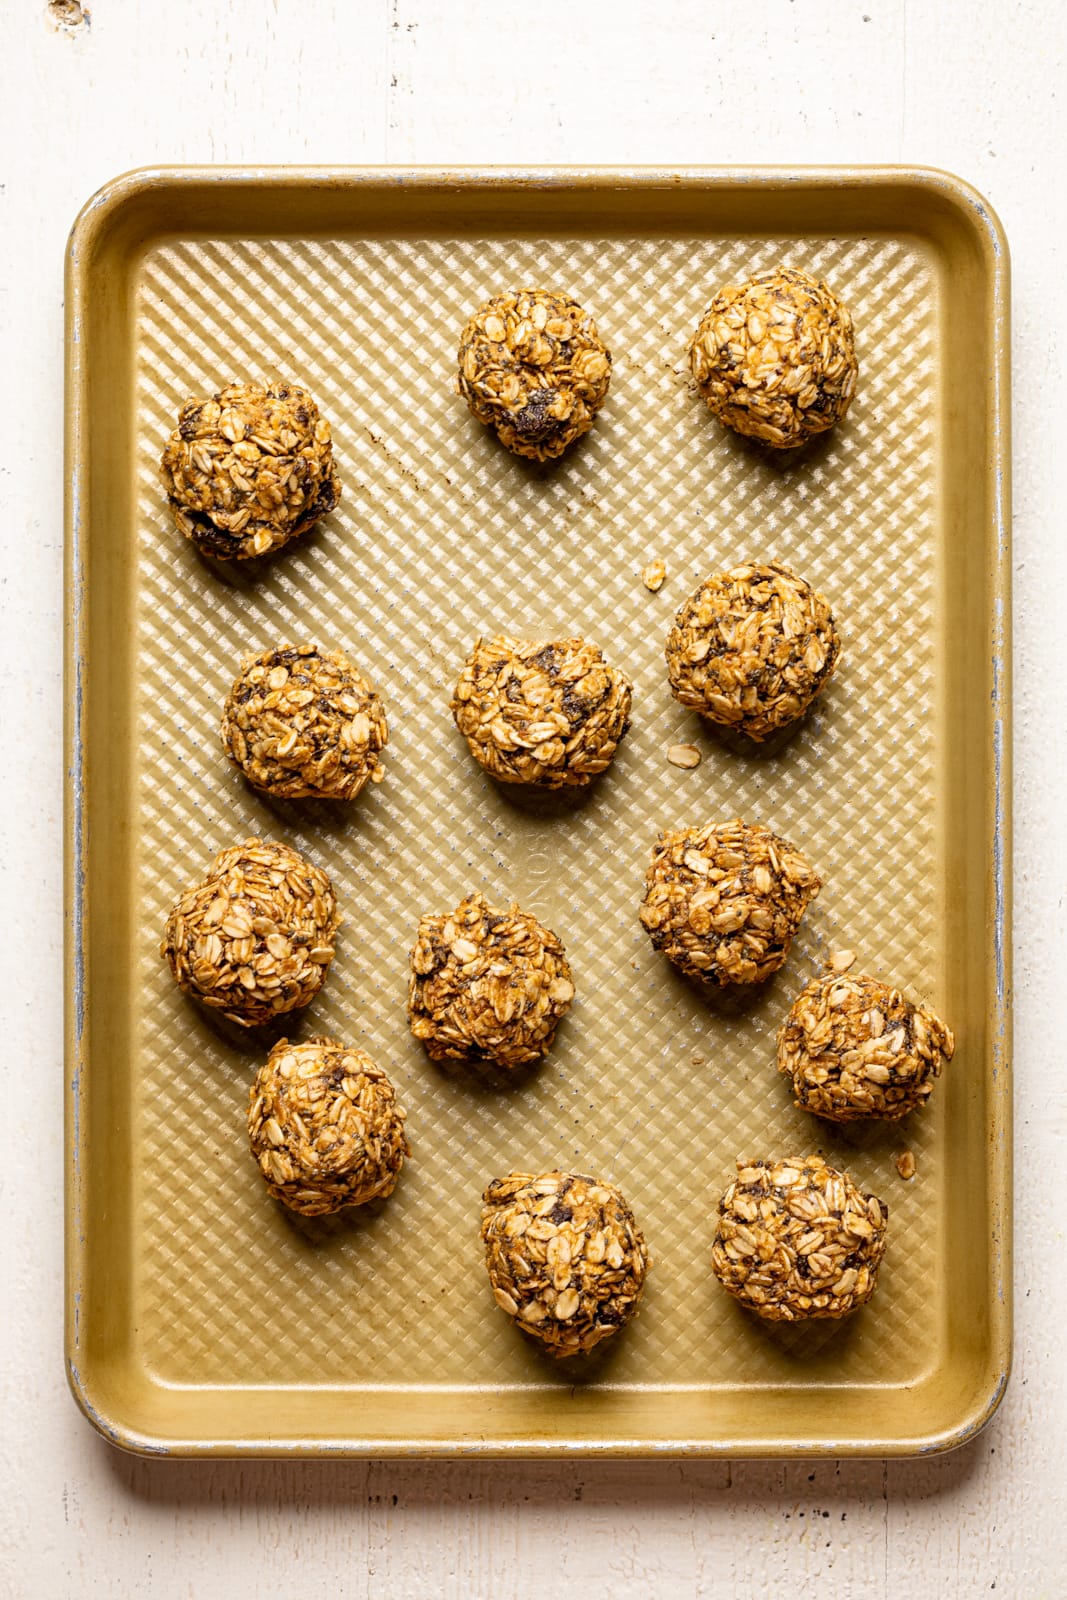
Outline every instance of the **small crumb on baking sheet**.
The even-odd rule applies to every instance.
[[[677,767],[689,769],[694,768],[700,764],[702,757],[698,748],[690,744],[674,744],[668,748],[667,755],[668,761]]]

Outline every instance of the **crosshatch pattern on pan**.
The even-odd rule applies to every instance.
[[[911,1383],[935,1360],[941,1323],[942,1095],[903,1132],[825,1131],[795,1108],[774,1064],[774,1034],[792,999],[834,945],[854,947],[859,965],[937,1004],[941,974],[935,858],[936,446],[936,273],[920,245],[883,238],[168,241],[144,259],[137,304],[138,923],[140,939],[133,1323],[145,1366],[169,1384],[545,1385],[563,1381],[493,1307],[477,1234],[482,1186],[509,1169],[577,1168],[616,1182],[632,1204],[654,1259],[641,1314],[592,1374],[611,1386]],[[345,918],[326,987],[290,1035],[330,1034],[366,1050],[391,1074],[407,1111],[412,1154],[391,1200],[315,1222],[291,1219],[268,1198],[244,1142],[244,1106],[260,1052],[226,1042],[177,991],[154,950],[169,905],[221,847],[254,834],[284,838],[330,870]],[[338,513],[268,567],[213,572],[174,531],[157,478],[158,457],[181,402],[231,379],[277,374],[307,383],[332,426],[343,494]],[[737,1157],[821,1150],[890,1203],[890,1241],[877,1297],[853,1323],[774,1335],[753,1324],[710,1279],[714,1205]],[[726,751],[668,692],[662,645],[677,606],[707,573],[749,557],[783,560],[830,598],[844,643],[839,673],[801,730],[775,755]],[[688,388],[685,343],[716,287],[786,260],[826,277],[854,311],[861,378],[848,420],[803,456],[780,463],[724,432]],[[636,918],[649,846],[659,828],[737,816],[764,821],[803,848],[825,880],[786,965],[747,1012],[722,1012],[701,999],[652,949]],[[411,1040],[405,1018],[406,961],[420,911],[448,909],[470,890],[523,905],[563,936],[578,992],[545,1065],[520,1085],[498,1088],[433,1066]],[[634,723],[610,770],[582,803],[529,808],[504,794],[474,765],[448,714],[449,693],[476,633],[499,630],[548,637],[584,633],[635,680]],[[272,803],[244,786],[219,747],[218,715],[242,653],[286,639],[344,648],[381,690],[391,724],[384,782],[349,807]],[[450,391],[458,333],[473,306],[503,286],[558,283],[591,309],[616,362],[609,396],[592,432],[555,466],[537,468],[508,456]],[[665,755],[680,740],[703,751],[699,767],[680,771]],[[917,1153],[918,1177],[901,1183],[892,1159],[905,1142]],[[640,573],[657,556],[668,566],[664,587],[650,594]],[[966,1072],[965,1044],[948,1072]]]

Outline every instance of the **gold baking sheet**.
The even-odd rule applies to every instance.
[[[960,1443],[998,1403],[1010,1360],[1007,254],[998,225],[979,196],[945,174],[892,169],[488,172],[171,169],[122,177],[89,203],[73,230],[68,266],[69,681],[68,1362],[74,1395],[103,1433],[131,1449],[185,1453],[908,1453]],[[290,1032],[332,1034],[366,1049],[389,1071],[408,1110],[412,1155],[392,1199],[331,1218],[300,1221],[269,1200],[245,1144],[244,1106],[258,1051],[225,1037],[176,990],[156,950],[167,908],[222,847],[253,834],[287,839],[331,872],[346,919],[327,986]],[[282,557],[255,566],[209,567],[174,530],[157,477],[158,457],[181,402],[231,379],[278,374],[307,382],[331,423],[344,494],[338,511]],[[622,1187],[643,1226],[654,1261],[639,1319],[577,1372],[541,1356],[492,1305],[478,1239],[480,1189],[494,1174],[555,1166],[602,1174]],[[837,677],[793,740],[770,754],[731,752],[670,698],[661,651],[672,614],[703,575],[748,557],[783,560],[830,598],[845,645]],[[737,1157],[815,1150],[837,1160],[890,1205],[889,1247],[875,1300],[846,1324],[761,1326],[718,1289],[708,1266],[715,1203]],[[715,287],[785,261],[825,276],[853,310],[862,376],[846,423],[805,451],[780,458],[724,432],[689,390],[684,346]],[[648,850],[659,828],[739,816],[766,822],[805,849],[825,879],[784,970],[742,1010],[707,1002],[653,951],[636,918]],[[405,1017],[407,958],[418,916],[475,891],[531,909],[563,936],[578,996],[541,1071],[507,1088],[431,1064],[410,1038]],[[493,785],[472,762],[447,712],[450,688],[477,632],[589,636],[635,679],[633,726],[611,770],[586,797],[525,802]],[[793,995],[836,945],[933,1005],[957,1030],[958,1050],[927,1110],[897,1129],[826,1129],[795,1109],[774,1064],[774,1033]],[[386,780],[349,807],[267,801],[247,788],[221,754],[218,715],[241,652],[285,639],[343,646],[383,693],[391,728]],[[609,397],[592,433],[557,464],[540,468],[507,455],[450,391],[458,333],[470,309],[501,287],[558,284],[592,310],[616,361]],[[685,772],[665,759],[675,741],[698,744],[702,765]],[[639,574],[657,556],[669,575],[652,595]],[[918,1175],[902,1182],[893,1158],[914,1151]]]

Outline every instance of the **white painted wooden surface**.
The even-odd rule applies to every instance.
[[[43,0],[0,0],[4,28],[0,104],[0,236],[6,265],[0,323],[1,726],[9,767],[3,807],[4,1104],[0,1408],[5,1434],[0,1502],[0,1591],[15,1597],[344,1595],[506,1597],[699,1595],[972,1596],[995,1590],[1015,1600],[1058,1600],[1067,1593],[1067,1288],[1062,1203],[1067,1147],[1067,1061],[1057,1019],[1065,958],[1065,745],[1064,292],[1064,10],[1055,0],[608,0],[502,7],[461,0],[93,0],[91,21],[60,28]],[[61,1356],[60,806],[61,446],[61,271],[65,233],[82,200],[119,170],[155,162],[900,162],[946,166],[982,188],[1004,220],[1013,251],[1015,320],[1017,1351],[1015,1375],[998,1418],[970,1448],[925,1463],[555,1465],[146,1463],[118,1456],[88,1429],[65,1392]]]

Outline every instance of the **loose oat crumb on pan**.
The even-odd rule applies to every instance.
[[[264,386],[254,383],[231,383],[212,397],[186,401],[164,451],[160,469],[176,525],[204,553],[221,560],[258,558],[282,547],[336,507],[341,489],[334,465],[330,429],[309,392],[294,384],[280,381]]]
[[[759,743],[803,716],[830,678],[839,658],[840,642],[828,602],[802,579],[777,563],[752,562],[718,574],[703,582],[683,604],[667,637],[665,652],[671,689],[676,699],[712,722],[739,730]]]
[[[571,1005],[575,990],[564,946],[557,935],[515,904],[505,909],[491,906],[480,893],[466,897],[451,914],[422,916],[411,958],[408,1010],[412,1031],[433,1059],[490,1061],[507,1070],[538,1062],[552,1046],[558,1024]]]
[[[657,840],[646,876],[646,891],[639,917],[655,946],[686,974],[722,985],[760,983],[781,967],[805,910],[822,883],[801,851],[762,825],[734,821],[666,831]]]
[[[805,272],[781,266],[739,285],[728,285],[717,292],[689,344],[689,363],[697,388],[713,413],[728,427],[780,449],[793,449],[837,423],[847,412],[855,391],[857,368],[850,312],[827,285]]]
[[[652,592],[658,591],[666,579],[666,567],[663,559],[656,559],[648,564],[642,571],[642,582],[647,589]]]
[[[502,782],[531,784],[551,789],[584,786],[607,768],[629,726],[633,684],[623,672],[607,663],[598,647],[580,638],[545,641],[525,641],[499,635],[477,640],[456,685],[451,704],[452,715],[473,756],[489,775]]]
[[[252,839],[218,853],[205,879],[185,891],[170,912],[160,950],[182,991],[237,1024],[250,1027],[309,1004],[321,987],[334,954],[334,940],[340,920],[329,876],[285,843]]]
[[[627,1202],[615,1185],[583,1175],[552,1171],[537,1175],[514,1172],[489,1184],[484,1193],[481,1234],[485,1245],[487,1269],[495,1300],[521,1330],[533,1336],[554,1357],[586,1354],[628,1322],[637,1309],[650,1259],[642,1233]]]
[[[724,1288],[742,1304],[767,1320],[780,1321],[846,1317],[871,1297],[885,1247],[888,1208],[872,1194],[863,1194],[847,1173],[833,1169],[819,1155],[775,1160],[737,1161],[738,1174],[720,1198],[711,1267]]]
[[[475,312],[461,333],[456,389],[477,419],[494,430],[502,443],[515,454],[543,462],[559,456],[590,428],[608,390],[612,358],[600,338],[592,317],[569,296],[543,289],[530,289],[497,295]]]
[[[221,732],[226,753],[255,788],[282,798],[318,797],[343,800],[355,799],[368,781],[378,783],[385,773],[379,757],[389,738],[383,704],[365,677],[343,652],[307,644],[299,646],[284,645],[246,657],[225,703]]]
[[[917,1170],[917,1164],[915,1154],[908,1149],[899,1153],[895,1160],[896,1169],[901,1179],[908,1181],[914,1178]]]
[[[700,750],[694,745],[682,743],[671,745],[667,752],[667,759],[674,766],[685,769],[692,769],[698,766],[702,759]]]
[[[313,1037],[300,1044],[279,1040],[258,1072],[249,1094],[247,1122],[250,1145],[270,1194],[292,1210],[310,1217],[391,1195],[409,1150],[404,1131],[405,1116],[387,1074],[365,1053],[324,1037]]]
[[[832,972],[811,981],[796,998],[778,1035],[777,1060],[779,1070],[791,1079],[798,1107],[830,1121],[844,1122],[868,1118],[897,1121],[927,1102],[944,1063],[954,1054],[955,1042],[951,1030],[929,1009],[915,1004],[891,985],[866,976]]]

